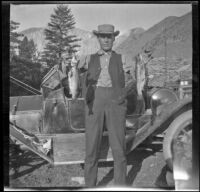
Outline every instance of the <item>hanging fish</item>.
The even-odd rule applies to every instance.
[[[69,91],[69,92],[72,96],[72,98],[74,101],[77,97],[79,93],[79,74],[77,64],[78,66],[78,61],[79,61],[74,54],[71,61],[70,71],[69,69],[68,75]]]
[[[145,67],[146,63],[143,60],[143,58],[141,54],[138,54],[136,57],[136,74],[137,90],[138,96],[142,96],[142,90],[144,89],[145,81],[146,83],[145,71]]]
[[[145,110],[145,103],[143,95],[143,90],[144,92],[145,87],[147,84],[148,78],[147,63],[152,59],[151,54],[146,54],[145,52],[137,55],[135,59],[136,63],[136,68],[135,72],[136,82],[138,98],[137,101],[137,109],[139,114],[143,113]]]

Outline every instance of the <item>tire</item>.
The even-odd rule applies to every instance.
[[[192,110],[188,110],[180,115],[172,122],[168,128],[165,137],[164,135],[163,148],[163,152],[164,158],[167,164],[172,171],[173,171],[172,153],[172,144],[174,139],[178,137],[178,136],[181,131],[182,130],[189,125],[193,124],[192,123]]]

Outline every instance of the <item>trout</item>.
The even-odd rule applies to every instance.
[[[136,74],[137,90],[138,96],[142,96],[142,90],[144,89],[145,81],[146,83],[145,71],[146,65],[145,67],[146,63],[143,60],[143,58],[141,54],[138,54],[136,57]]]
[[[79,93],[79,74],[77,64],[78,66],[78,60],[74,54],[71,61],[70,71],[69,69],[68,75],[69,91],[72,96],[72,98],[74,101],[77,97]]]
[[[137,93],[138,94],[137,105],[138,114],[140,114],[144,112],[145,110],[145,103],[142,92],[143,92],[145,87],[147,83],[148,74],[147,71],[147,66],[146,66],[148,62],[149,62],[152,57],[148,54],[142,53],[143,54],[138,54],[135,59],[136,59],[136,68],[135,75],[136,79]]]

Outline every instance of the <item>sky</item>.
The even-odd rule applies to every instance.
[[[83,29],[89,31],[96,30],[98,25],[107,23],[115,25],[115,30],[119,30],[121,34],[122,33],[127,32],[126,31],[137,27],[141,27],[146,30],[165,18],[169,16],[181,16],[191,11],[193,6],[190,4],[126,4],[94,4],[68,4],[71,11],[74,16],[76,22],[75,27]],[[21,4],[17,5],[11,5],[10,14],[10,19],[16,22],[21,23],[17,31],[21,31],[33,27],[47,27],[48,22],[50,22],[50,15],[54,13],[54,8],[56,8],[56,4]]]

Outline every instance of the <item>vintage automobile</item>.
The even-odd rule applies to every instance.
[[[84,133],[85,129],[85,103],[84,98],[80,97],[75,102],[70,98],[66,97],[64,88],[61,82],[61,75],[57,67],[53,67],[43,79],[41,86],[41,94],[36,93],[36,95],[10,97],[10,137],[15,143],[22,144],[27,148],[54,165],[70,164],[83,163],[85,155],[85,137]],[[137,114],[135,105],[136,97],[134,94],[128,96],[128,106],[126,122],[126,135],[127,155],[139,145],[156,135],[163,135],[163,151],[165,159],[170,169],[173,170],[173,147],[174,141],[192,134],[192,99],[191,95],[192,91],[190,84],[180,82],[175,89],[174,87],[152,88],[148,90],[146,97],[146,111],[142,114]],[[106,126],[104,129],[101,150],[100,161],[108,161],[113,160],[111,150],[108,144],[108,136]]]

